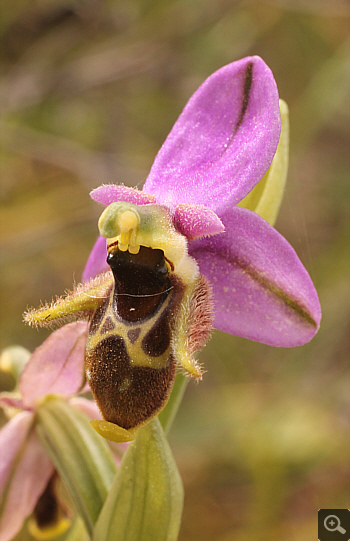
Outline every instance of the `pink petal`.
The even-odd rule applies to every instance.
[[[191,205],[181,204],[176,207],[174,219],[176,228],[190,240],[205,236],[215,235],[224,231],[224,227],[221,221],[214,212],[201,205]]]
[[[0,394],[0,407],[10,407],[15,408],[21,410],[25,409],[25,407],[21,398],[14,393],[8,393],[4,392]]]
[[[23,371],[19,383],[19,389],[22,395],[24,404],[28,406],[34,406],[45,396],[51,394],[59,394],[63,396],[69,396],[76,393],[80,388],[84,380],[84,356],[89,323],[79,321],[66,325],[54,332],[35,350]]]
[[[202,204],[216,212],[219,216],[238,202],[253,188],[262,177],[270,165],[277,148],[280,132],[280,118],[278,92],[272,73],[261,58],[255,56],[246,58],[223,67],[209,77],[191,97],[158,154],[143,188],[144,192],[155,194],[158,203],[173,206],[183,203]]]
[[[83,397],[74,397],[69,400],[70,405],[86,414],[90,419],[97,419],[102,420],[102,417],[98,407],[95,401],[87,399]]]
[[[44,490],[55,468],[52,463],[34,431],[29,432],[33,419],[33,415],[27,412],[22,412],[12,419],[1,431],[1,445],[4,451],[1,455],[1,461],[8,462],[7,456],[11,456],[12,460],[16,459],[15,468],[10,479],[6,479],[10,484],[5,497],[1,518],[0,541],[10,541],[21,528],[24,521],[33,511],[38,499]],[[4,469],[7,470],[7,464]],[[11,423],[12,427],[8,428]]]
[[[6,484],[9,478],[13,464],[20,449],[27,437],[33,423],[34,418],[33,413],[24,411],[17,414],[4,425],[0,431],[0,492],[2,495]]]
[[[90,254],[84,270],[82,278],[84,282],[85,282],[106,271],[110,269],[107,263],[107,254],[106,239],[100,236],[99,236]]]
[[[260,217],[247,209],[235,207],[222,218],[225,226],[225,233],[209,238],[193,241],[188,252],[198,261],[201,273],[210,281],[213,288],[215,308],[215,327],[228,333],[276,346],[290,347],[304,344],[310,340],[318,330],[321,317],[321,310],[316,291],[310,278],[294,250],[282,236]]]
[[[91,191],[90,196],[96,201],[103,204],[108,205],[114,202],[123,201],[135,204],[142,205],[154,203],[156,202],[155,196],[140,191],[135,188],[127,187],[123,185],[103,185]]]

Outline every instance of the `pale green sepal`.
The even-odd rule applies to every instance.
[[[77,511],[82,518],[88,533],[92,537],[92,532],[116,473],[116,468],[112,454],[105,440],[99,436],[91,427],[85,414],[69,405],[67,401],[54,397],[49,397],[37,410],[37,432],[42,442],[48,451],[58,471],[69,490]]]
[[[96,525],[93,541],[176,541],[180,526],[183,504],[183,488],[181,479],[167,441],[158,419],[155,419],[138,430],[135,439],[129,446],[123,458],[112,487]]]
[[[281,119],[281,133],[277,150],[270,167],[261,180],[253,189],[238,205],[239,206],[253,211],[259,215],[272,225],[275,224],[283,197],[287,177],[289,158],[289,119],[288,106],[283,100],[279,100]]]
[[[165,433],[167,434],[169,431],[182,401],[183,396],[186,389],[189,378],[182,373],[178,372],[171,392],[170,397],[166,405],[163,410],[159,413],[158,417]]]

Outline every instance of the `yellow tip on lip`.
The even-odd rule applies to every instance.
[[[38,527],[35,520],[33,518],[29,520],[28,524],[28,528],[29,532],[33,537],[39,541],[50,541],[60,536],[68,530],[71,526],[71,522],[72,521],[65,517],[58,520],[56,524],[43,528]]]
[[[103,420],[91,420],[90,423],[91,425],[97,433],[106,439],[117,443],[128,442],[132,441],[135,437],[136,432],[137,428],[127,430],[113,423]]]

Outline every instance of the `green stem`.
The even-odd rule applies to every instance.
[[[178,373],[176,377],[170,397],[168,402],[164,409],[160,413],[158,417],[165,433],[168,434],[169,431],[174,420],[181,403],[189,378],[180,373]]]
[[[138,429],[135,440],[130,444],[123,458],[112,486],[95,527],[93,541],[177,541],[179,532],[183,505],[183,488],[181,479],[168,443],[158,419],[154,419]]]

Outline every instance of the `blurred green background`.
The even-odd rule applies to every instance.
[[[155,155],[190,95],[208,75],[223,65],[247,55],[258,54],[272,67],[282,98],[289,104],[291,127],[291,160],[286,194],[276,227],[295,248],[317,287],[323,310],[321,331],[309,345],[293,349],[273,348],[217,332],[200,356],[207,371],[201,384],[190,384],[169,438],[185,484],[185,512],[179,541],[307,541],[317,538],[317,509],[349,507],[349,311],[349,141],[349,20],[350,10],[348,0],[272,0],[268,1],[190,0],[35,0],[13,0],[1,3],[1,110],[1,347],[17,343],[33,350],[48,333],[23,327],[22,311],[69,289],[74,281],[79,282],[84,265],[97,233],[96,223],[102,208],[90,200],[88,191],[102,183],[121,182],[142,187]]]

